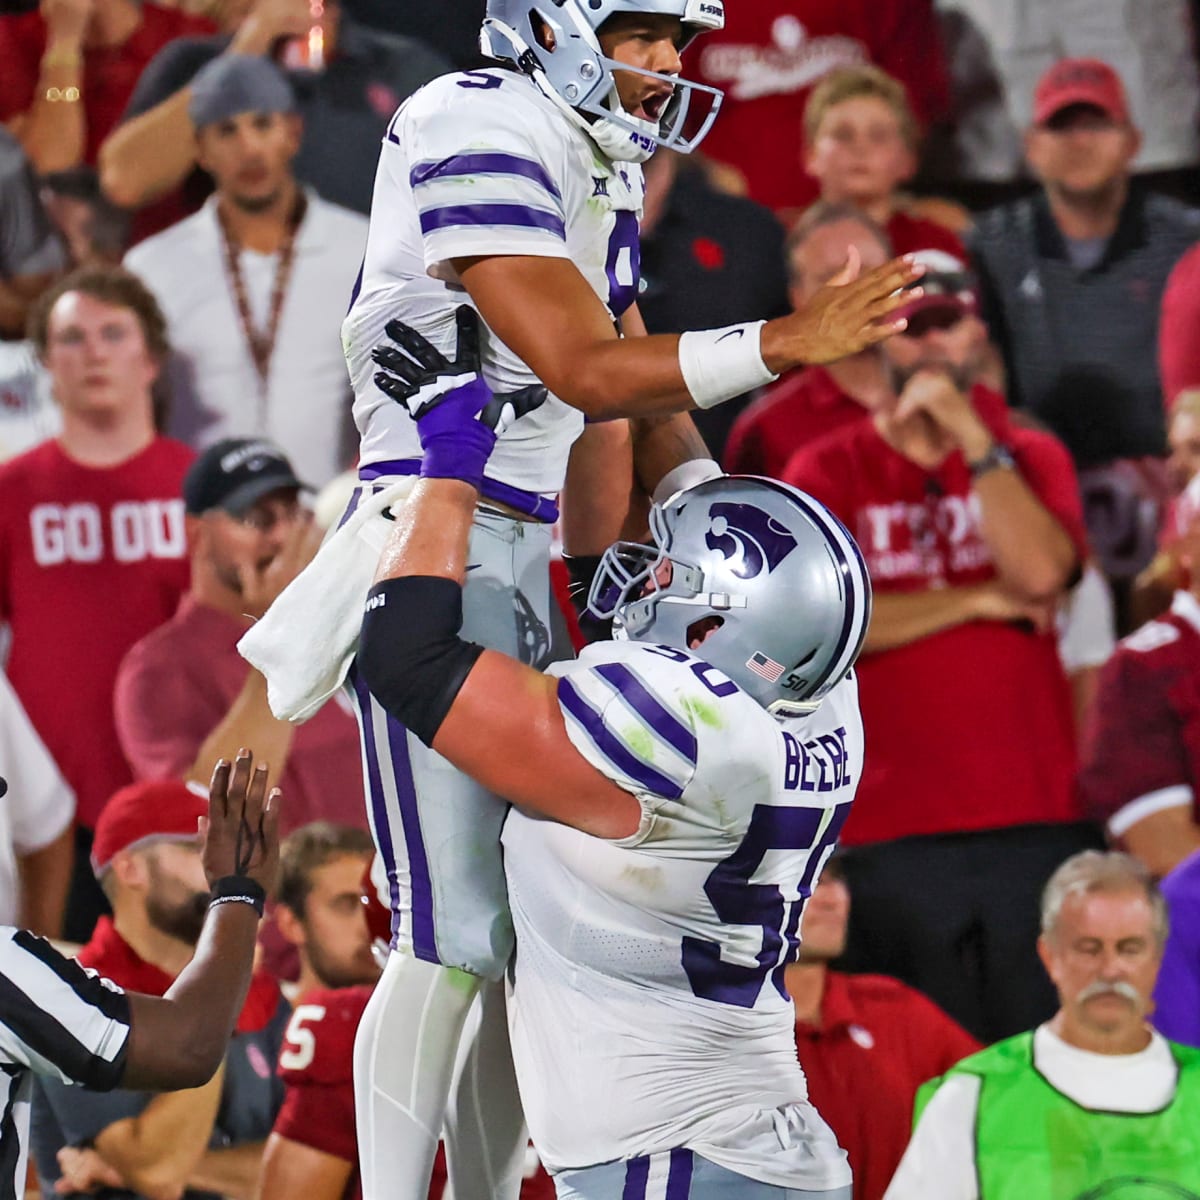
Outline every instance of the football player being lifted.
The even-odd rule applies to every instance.
[[[460,638],[472,527],[493,430],[521,420],[504,397],[493,397],[466,352],[458,355],[459,378],[423,367],[424,346],[407,333],[416,362],[394,367],[424,448],[420,477],[392,532],[365,608],[358,667],[376,699],[421,742],[514,806],[503,829],[504,864],[518,947],[510,970],[509,1019],[520,1090],[535,1144],[554,1175],[559,1197],[775,1200],[850,1197],[847,1158],[806,1097],[782,972],[796,954],[801,912],[848,813],[862,766],[863,739],[853,667],[870,617],[871,589],[864,561],[848,532],[820,503],[788,486],[750,477],[718,476],[677,492],[651,508],[652,546],[618,543],[605,552],[590,593],[596,615],[613,618],[616,640],[588,646],[578,661],[552,665],[546,673]]]
[[[479,487],[464,604],[466,636],[541,668],[550,659],[548,549],[558,494],[567,480],[563,538],[584,574],[621,530],[633,469],[648,494],[681,465],[706,456],[686,410],[738,396],[798,364],[828,361],[862,349],[901,327],[887,316],[921,269],[901,260],[858,278],[857,260],[801,314],[722,329],[648,338],[637,312],[642,163],[658,145],[686,152],[700,142],[719,95],[681,77],[681,53],[694,37],[724,24],[721,0],[488,0],[482,38],[495,66],[437,78],[400,107],[382,145],[362,276],[343,330],[361,439],[359,504],[418,472],[423,456],[415,428],[389,396],[388,365],[400,351],[388,336],[389,321],[406,321],[446,358],[456,355],[458,306],[467,303],[491,333],[483,340],[482,377],[528,414],[501,434]],[[498,840],[505,812],[479,783],[457,772],[379,705],[361,671],[347,677],[359,713],[373,832],[390,877],[396,946],[362,1022],[356,1053],[356,1100],[362,1133],[365,1200],[422,1198],[442,1122],[461,1021],[481,981],[500,980],[514,944]],[[451,1176],[458,1200],[504,1200],[518,1185],[523,1142],[518,1105],[498,1100],[508,1060],[500,991],[488,988],[472,1078],[489,1104],[485,1129],[478,1095],[459,1096],[446,1119]],[[320,655],[320,639],[293,636],[294,655]],[[308,571],[332,569],[324,552]]]

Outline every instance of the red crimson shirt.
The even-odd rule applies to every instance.
[[[869,734],[864,774],[841,840],[850,846],[912,836],[1078,820],[1080,813],[1074,783],[1076,752],[1070,694],[1053,634],[1037,634],[1021,624],[980,621],[961,624],[895,648],[861,656],[857,667],[863,723]],[[991,582],[997,574],[982,531],[966,462],[959,451],[928,472],[889,447],[871,421],[860,421],[797,453],[782,477],[826,503],[850,529],[864,554],[877,596]],[[1077,483],[1069,454],[1053,436],[1014,427],[993,425],[1012,451],[1025,481],[1069,535],[1084,560],[1085,536]]]
[[[215,33],[215,27],[209,20],[147,2],[141,4],[141,24],[123,44],[113,47],[85,48],[81,91],[86,120],[85,163],[95,165],[101,143],[120,121],[142,70],[160,49],[177,37]],[[44,18],[37,11],[0,17],[0,121],[9,121],[31,108],[38,88],[41,60],[46,48],[47,32]]]
[[[843,390],[831,374],[823,367],[816,366],[789,373],[763,392],[736,420],[725,448],[724,465],[729,472],[782,478],[788,463],[794,454],[828,434],[861,420],[868,415],[865,407]],[[998,393],[979,386],[973,392],[973,403],[989,422],[1005,420],[1005,399]]]
[[[949,102],[948,78],[931,0],[758,0],[727,5],[724,30],[703,36],[685,59],[684,74],[724,91],[724,102],[703,147],[705,153],[738,169],[748,179],[750,197],[774,209],[802,208],[817,198],[817,183],[804,171],[803,114],[810,90],[821,78],[839,67],[873,62],[904,82],[919,120],[925,125],[942,116]]]
[[[964,264],[969,263],[969,256],[960,238],[952,231],[936,221],[898,211],[893,213],[885,227],[895,256],[923,250],[939,250],[954,257]]]
[[[12,648],[6,671],[33,724],[77,796],[77,817],[89,829],[109,797],[133,778],[118,742],[113,715],[113,687],[119,665],[128,648],[171,616],[187,588],[189,576],[181,485],[194,452],[171,439],[156,438],[146,449],[114,467],[94,468],[75,463],[55,442],[46,442],[0,466],[0,619],[11,624]]]
[[[1084,743],[1080,787],[1089,814],[1106,823],[1114,836],[1121,836],[1140,819],[1167,808],[1186,807],[1196,815],[1196,790],[1200,775],[1200,603],[1188,592],[1177,593],[1170,612],[1126,637],[1102,669]]]
[[[853,1200],[880,1200],[903,1154],[911,1134],[913,1103],[917,1087],[981,1048],[980,1044],[923,994],[894,979],[872,975],[853,976],[828,971],[819,1026],[799,1021],[796,1026],[797,1053],[807,1080],[810,1099],[847,1152],[853,1173]]]
[[[154,779],[182,776],[193,763],[206,738],[225,717],[247,681],[249,667],[235,647],[247,623],[185,595],[173,617],[131,647],[120,664],[114,691],[115,722],[122,748],[137,778]],[[286,798],[281,835],[317,819],[368,828],[361,781],[361,758],[356,722],[336,695],[307,722],[297,726],[279,784]]]
[[[272,1133],[355,1164],[344,1200],[361,1200],[356,1136],[352,1063],[355,1034],[372,990],[369,985],[307,992],[295,1008],[280,1052],[279,1073],[286,1086],[285,1097]],[[523,1180],[520,1200],[554,1200],[554,1186],[543,1167],[538,1166],[535,1174]],[[440,1146],[431,1181],[429,1200],[441,1200],[447,1179],[443,1152]]]
[[[1181,390],[1200,387],[1200,340],[1196,336],[1197,325],[1200,320],[1200,244],[1189,249],[1178,261],[1168,277],[1161,303],[1158,352],[1163,397],[1169,409]]]
[[[843,390],[824,367],[814,366],[789,373],[772,385],[737,417],[722,455],[728,472],[781,478],[787,463],[798,450],[827,434],[864,418],[868,410]]]

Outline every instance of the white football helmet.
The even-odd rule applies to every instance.
[[[614,637],[687,649],[692,636],[718,624],[693,653],[718,668],[778,718],[808,714],[851,669],[861,649],[871,614],[872,588],[864,559],[849,532],[823,504],[797,489],[769,479],[745,476],[721,476],[676,493],[650,510],[653,546],[620,542],[605,552],[590,592],[589,606],[598,617],[614,620]]]
[[[603,53],[597,34],[604,22],[614,14],[631,12],[678,17],[682,21],[685,44],[699,33],[724,28],[724,0],[488,0],[480,41],[484,54],[514,63],[594,139],[603,151],[614,160],[644,162],[658,145],[689,153],[707,133],[720,106],[722,94],[718,89],[676,77],[637,69],[612,60]],[[619,69],[670,83],[674,89],[657,122],[636,118],[622,107],[612,73]],[[554,37],[554,50],[544,50],[535,31],[535,20],[542,21]],[[711,107],[697,115],[706,100]]]

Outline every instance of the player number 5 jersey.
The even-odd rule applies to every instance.
[[[383,143],[374,192],[371,222],[360,287],[342,330],[355,396],[355,419],[362,437],[361,462],[368,463],[420,456],[416,429],[406,413],[375,386],[370,351],[383,340],[386,321],[399,317],[453,358],[456,329],[453,310],[469,300],[451,263],[463,257],[505,255],[563,258],[572,261],[616,319],[636,298],[640,275],[638,225],[644,189],[640,166],[611,161],[521,74],[499,68],[446,75],[418,91],[395,115]],[[501,435],[488,467],[488,477],[525,491],[546,494],[561,489],[569,447],[582,430],[582,415],[554,397]],[[538,383],[527,365],[493,335],[483,343],[483,375],[497,393]]]
[[[734,1171],[781,1186],[829,1189],[850,1182],[844,1155],[810,1104],[795,1052],[792,1006],[783,987],[783,967],[795,957],[803,906],[848,814],[863,764],[863,737],[853,676],[841,684],[807,718],[780,723],[728,678],[698,657],[669,647],[616,641],[589,647],[577,662],[556,665],[560,706],[572,744],[599,770],[638,797],[643,811],[639,830],[627,839],[607,841],[513,811],[505,828],[506,871],[518,943],[511,1011],[514,1052],[532,1135],[550,1169],[576,1168],[686,1145]]]

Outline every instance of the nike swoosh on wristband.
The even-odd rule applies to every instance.
[[[740,338],[744,335],[745,331],[742,327],[725,332],[721,337],[717,339],[718,343],[730,337],[735,337]]]

